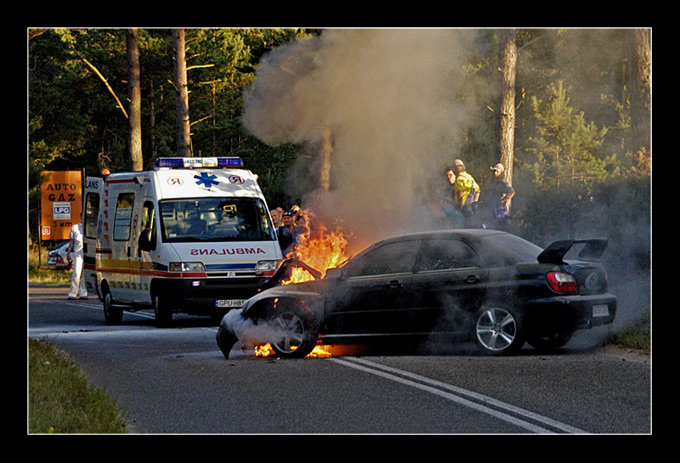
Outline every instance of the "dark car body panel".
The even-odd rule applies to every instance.
[[[469,327],[476,312],[486,305],[495,304],[518,311],[527,331],[535,335],[549,334],[556,331],[568,331],[611,323],[616,313],[616,298],[607,292],[606,273],[599,262],[588,261],[564,262],[563,257],[575,243],[585,244],[587,258],[604,251],[606,240],[590,243],[565,240],[544,250],[516,236],[493,230],[454,230],[443,232],[422,233],[387,239],[368,248],[320,280],[270,288],[250,298],[242,308],[242,316],[255,320],[266,318],[274,300],[280,305],[289,301],[302,302],[318,319],[322,342],[351,342],[368,337],[383,338],[390,336],[424,336],[436,333],[469,333]],[[558,294],[547,285],[546,274],[552,271],[570,272],[576,278],[581,294],[569,295]],[[592,306],[607,307],[607,316],[593,316]]]

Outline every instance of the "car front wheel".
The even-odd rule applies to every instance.
[[[485,353],[493,355],[502,355],[516,353],[523,346],[525,339],[521,319],[515,311],[492,305],[483,308],[477,313],[475,325],[475,337],[478,344]]]
[[[310,312],[295,305],[289,307],[277,309],[277,311],[270,320],[270,325],[274,331],[270,345],[277,355],[287,358],[303,358],[311,352],[316,344],[318,336],[318,329],[315,329],[314,318]]]

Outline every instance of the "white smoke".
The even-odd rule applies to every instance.
[[[261,319],[256,323],[242,315],[242,309],[233,309],[226,314],[221,322],[225,326],[231,329],[242,345],[246,347],[252,347],[269,343],[278,343],[285,337],[286,333],[283,328],[275,325],[275,323],[269,323]]]
[[[264,56],[257,71],[255,84],[245,92],[244,125],[249,132],[268,144],[317,142],[330,132],[333,142],[330,192],[312,192],[304,200],[320,215],[343,218],[359,236],[370,229],[372,236],[363,236],[369,241],[377,239],[407,218],[421,198],[415,192],[425,193],[433,176],[442,171],[443,165],[456,157],[469,122],[463,100],[473,104],[474,96],[468,93],[461,99],[465,80],[462,75],[463,55],[469,44],[471,31],[447,29],[371,29],[367,30],[326,30],[319,36],[302,39],[276,49]],[[291,187],[303,193],[316,187],[306,174],[289,178]]]

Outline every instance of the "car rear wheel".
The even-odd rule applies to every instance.
[[[270,320],[270,325],[275,331],[270,345],[277,355],[287,358],[303,358],[312,351],[316,344],[318,336],[318,329],[315,329],[314,318],[308,310],[292,304],[291,306],[282,308],[277,308],[277,311]]]
[[[476,340],[483,352],[493,355],[498,355],[511,354],[517,352],[523,345],[525,341],[521,319],[515,311],[492,305],[481,309],[476,316],[475,329]]]
[[[562,331],[557,331],[553,333],[545,335],[527,335],[527,342],[536,349],[541,351],[548,352],[558,349],[568,343],[572,337],[574,332],[571,330],[566,330]]]

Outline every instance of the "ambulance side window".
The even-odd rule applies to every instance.
[[[85,205],[85,209],[84,232],[86,238],[96,238],[98,220],[99,210],[99,204],[100,202],[98,193],[90,192],[86,195]]]
[[[127,241],[130,237],[132,213],[134,202],[134,193],[120,193],[117,200],[114,223],[113,237],[115,241]]]
[[[156,238],[155,215],[155,211],[153,203],[150,201],[146,201],[143,208],[142,215],[142,225],[141,227],[142,231],[147,229],[151,229],[151,234],[149,238],[152,245],[151,249],[155,249]]]

